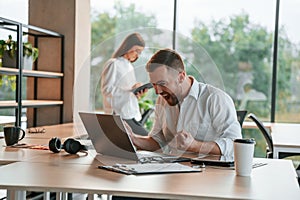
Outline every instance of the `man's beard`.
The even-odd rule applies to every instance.
[[[163,92],[159,94],[167,101],[167,102],[170,106],[174,106],[178,104],[179,102],[178,98],[177,97],[174,93],[170,92],[171,93],[167,92]]]

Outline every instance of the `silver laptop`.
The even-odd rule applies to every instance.
[[[189,161],[189,159],[187,158],[146,151],[137,151],[132,142],[125,128],[123,121],[119,115],[114,115],[95,113],[83,112],[79,112],[80,117],[90,138],[95,149],[99,154],[117,157],[138,161],[143,162],[156,162],[154,161],[163,162],[176,162]]]

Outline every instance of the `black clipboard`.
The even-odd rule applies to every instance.
[[[138,163],[140,164],[118,164],[110,166],[98,166],[98,168],[116,172],[125,174],[129,175],[133,175],[154,174],[175,173],[186,173],[197,172],[201,172],[202,170],[198,168],[194,168],[190,166],[185,165],[178,163],[146,163],[142,164]]]

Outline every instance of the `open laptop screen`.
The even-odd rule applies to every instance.
[[[119,115],[114,115],[95,113],[79,112],[80,117],[86,129],[94,147],[96,151],[100,154],[118,157],[134,160],[138,160],[135,149],[131,141],[129,136],[126,131],[122,120]]]

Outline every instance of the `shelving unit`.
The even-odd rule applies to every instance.
[[[15,99],[8,100],[0,99],[0,109],[15,109],[15,125],[20,126],[22,118],[22,108],[32,108],[32,119],[28,117],[26,118],[32,120],[32,126],[47,125],[45,124],[39,124],[38,121],[39,113],[38,109],[51,106],[58,106],[59,123],[63,123],[63,113],[64,97],[63,99],[64,90],[64,35],[59,33],[38,27],[24,24],[0,17],[0,31],[5,30],[13,33],[17,35],[17,43],[18,45],[16,63],[17,61],[17,68],[0,67],[0,75],[16,76],[16,88]],[[27,35],[29,40],[35,47],[39,48],[40,53],[38,58],[34,63],[33,70],[24,69],[23,62],[23,35]],[[60,85],[60,87],[52,90],[59,93],[59,97],[56,95],[51,96],[51,91],[47,92],[47,96],[42,94],[43,88],[38,88],[39,85],[49,84],[52,80],[55,86]],[[54,59],[59,61],[59,66],[51,67],[53,66],[46,66],[45,62],[42,58],[51,55],[57,55]],[[58,43],[57,49],[51,49],[47,47],[47,45],[51,39],[59,40],[53,43]],[[25,77],[27,80],[27,88],[25,92],[22,83]],[[21,99],[25,94],[26,91],[26,99]],[[46,51],[52,52],[49,55]],[[27,99],[29,95],[32,99]]]

